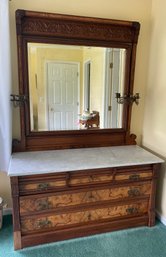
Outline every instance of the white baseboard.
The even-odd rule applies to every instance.
[[[12,208],[4,208],[3,211],[3,215],[11,215],[12,213]]]
[[[166,217],[162,216],[156,209],[156,216],[160,221],[160,222],[166,226]]]

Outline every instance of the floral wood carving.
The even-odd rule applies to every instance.
[[[17,33],[27,35],[49,36],[65,38],[91,39],[97,39],[109,41],[121,41],[127,43],[133,42],[137,42],[138,33],[139,31],[139,27],[137,22],[133,22],[130,24],[124,22],[119,22],[119,24],[113,20],[105,20],[104,24],[102,19],[97,18],[95,22],[94,19],[90,20],[90,18],[86,17],[82,17],[76,20],[77,19],[72,18],[77,16],[62,15],[54,14],[45,13],[44,17],[38,13],[38,18],[34,18],[32,14],[34,12],[26,12],[25,14],[19,10],[16,12],[17,22]],[[26,16],[29,18],[24,19],[24,16]]]
[[[123,29],[119,28],[118,31],[116,27],[111,29],[106,26],[100,26],[90,25],[88,23],[86,27],[85,24],[75,24],[73,23],[63,24],[63,22],[57,21],[53,23],[49,21],[44,21],[40,20],[36,21],[30,20],[32,21],[25,22],[22,26],[22,32],[25,34],[34,34],[40,35],[41,33],[46,35],[48,34],[53,36],[74,37],[84,38],[95,39],[100,37],[101,40],[112,40],[116,41],[121,39],[122,40],[126,42],[131,41],[133,41],[134,37],[134,33],[133,33],[127,28]]]

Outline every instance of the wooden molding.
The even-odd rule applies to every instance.
[[[121,21],[117,20],[105,19],[100,18],[82,17],[78,16],[47,13],[34,12],[30,11],[18,10],[16,11],[17,31],[18,34],[31,35],[35,35],[49,37],[51,36],[56,37],[72,38],[84,39],[98,40],[98,39],[106,41],[122,42],[126,42],[130,43],[133,42],[137,43],[140,24],[137,22]]]

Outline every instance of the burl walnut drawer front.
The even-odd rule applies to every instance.
[[[147,179],[151,179],[152,177],[152,170],[144,171],[136,171],[138,170],[130,171],[127,170],[125,171],[116,172],[114,179],[115,182],[126,181],[131,182]]]
[[[95,203],[103,201],[120,200],[133,197],[146,196],[150,195],[151,191],[151,183],[147,183],[141,184],[137,183],[137,184],[130,186],[124,186],[112,188],[101,189],[97,189],[79,192],[65,193],[57,194],[51,195],[53,194],[49,194],[49,196],[36,196],[20,197],[20,214],[22,215],[34,212],[39,212],[41,211],[70,206],[76,206],[82,204]]]
[[[91,210],[77,211],[58,214],[41,216],[32,218],[26,217],[28,218],[23,218],[21,219],[21,223],[22,233],[26,234],[27,233],[32,231],[49,230],[50,228],[59,229],[68,226],[75,225],[79,224],[79,225],[88,223],[89,222],[97,222],[95,221],[101,222],[105,220],[108,220],[112,218],[136,216],[145,214],[148,210],[148,201],[141,201],[143,202],[139,202],[131,204],[126,204],[118,206],[114,206],[102,207],[95,209]]]
[[[20,195],[29,194],[41,193],[57,189],[57,190],[65,188],[67,185],[67,178],[68,180],[67,174],[57,174],[49,175],[49,174],[46,176],[42,175],[36,176],[37,175],[31,176],[19,177],[19,185]]]
[[[81,173],[83,172],[71,173],[71,175],[69,181],[69,186],[78,186],[96,184],[104,183],[108,183],[112,181],[113,181],[113,177],[114,173],[112,170],[107,171],[107,172],[98,170],[100,171],[98,171],[94,173],[90,171],[89,172]]]

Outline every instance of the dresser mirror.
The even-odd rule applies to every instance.
[[[135,139],[130,134],[130,125],[132,105],[126,104],[118,104],[115,95],[118,93],[128,95],[133,94],[134,72],[137,40],[140,26],[138,22],[124,21],[56,14],[37,12],[22,10],[16,10],[16,19],[18,50],[19,92],[25,101],[20,104],[21,128],[21,141],[15,140],[13,146],[14,151],[29,150],[57,149],[131,144],[135,144]]]
[[[28,70],[29,90],[30,112],[30,125],[31,131],[73,130],[84,129],[89,129],[85,124],[81,124],[80,120],[85,122],[90,119],[89,115],[83,116],[85,112],[92,113],[96,110],[99,115],[99,122],[98,126],[94,123],[90,128],[92,129],[97,127],[98,129],[111,128],[122,128],[122,123],[123,105],[117,103],[115,96],[118,91],[123,96],[124,86],[125,62],[126,50],[122,48],[115,48],[79,46],[48,44],[32,43],[28,43]]]

